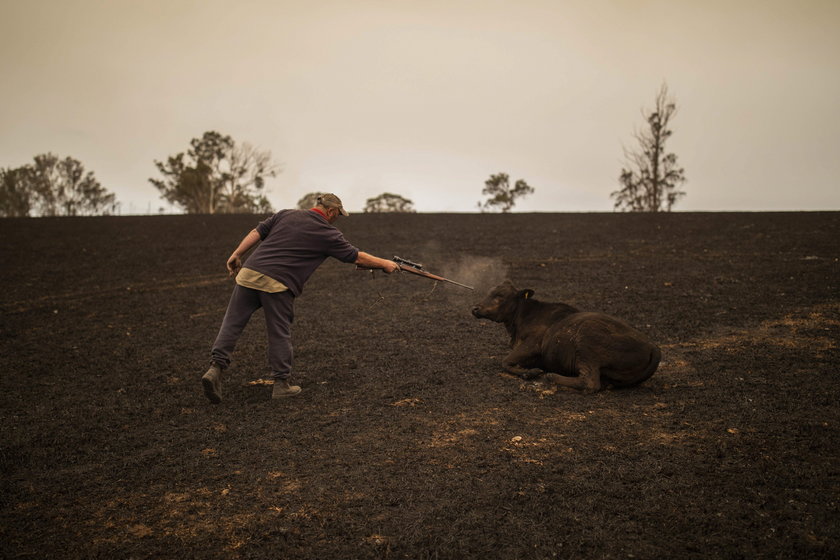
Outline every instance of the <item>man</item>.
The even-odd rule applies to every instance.
[[[333,194],[325,194],[317,198],[317,205],[309,210],[283,210],[262,222],[245,237],[228,259],[226,265],[231,276],[236,276],[236,281],[225,316],[211,353],[212,365],[201,379],[205,394],[212,403],[221,403],[221,373],[229,366],[236,342],[254,312],[261,307],[264,311],[268,337],[269,362],[274,382],[272,395],[274,399],[297,395],[302,389],[289,383],[292,365],[291,326],[294,315],[294,300],[301,292],[306,281],[327,257],[369,268],[383,269],[387,274],[399,270],[399,264],[360,251],[348,242],[340,231],[332,225],[341,216],[348,216],[339,198]],[[261,241],[260,245],[248,258],[243,265],[241,259],[254,245]]]

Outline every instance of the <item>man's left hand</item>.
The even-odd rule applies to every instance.
[[[230,276],[232,277],[236,275],[241,267],[242,266],[240,257],[236,255],[231,255],[227,261],[226,266]]]

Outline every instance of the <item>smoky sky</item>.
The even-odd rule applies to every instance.
[[[302,195],[315,190],[337,192],[351,209],[360,209],[367,198],[389,191],[411,198],[419,211],[476,211],[485,179],[502,171],[535,187],[535,193],[517,204],[516,211],[610,211],[624,156],[663,82],[678,106],[668,145],[686,171],[685,196],[676,210],[815,210],[840,208],[840,110],[840,3],[761,1],[411,1],[157,1],[34,0],[0,3],[0,74],[3,78],[0,112],[0,167],[28,164],[36,154],[50,152],[79,159],[122,204],[123,213],[154,212],[165,205],[148,179],[158,176],[153,162],[188,149],[190,140],[212,129],[270,152],[284,171],[268,182],[269,198],[277,208],[293,206]]]

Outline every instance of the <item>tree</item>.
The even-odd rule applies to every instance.
[[[305,195],[298,201],[297,206],[298,209],[311,209],[317,205],[318,198],[324,194],[326,194],[322,192],[310,192]]]
[[[33,202],[33,193],[26,176],[27,170],[25,167],[15,169],[11,168],[4,169],[0,169],[0,216],[7,217],[24,217],[29,216]]]
[[[279,166],[272,162],[270,152],[257,150],[247,143],[238,146],[232,138],[210,130],[200,138],[195,138],[190,142],[191,148],[186,152],[169,157],[166,162],[155,161],[156,166],[165,179],[149,179],[167,201],[180,207],[187,213],[262,213],[271,211],[271,206],[264,194],[266,177],[274,177],[279,171]]]
[[[676,112],[676,105],[673,99],[668,98],[667,86],[663,83],[656,97],[654,110],[647,114],[643,113],[649,128],[633,135],[640,145],[637,151],[624,150],[627,167],[622,169],[619,178],[622,188],[611,193],[617,209],[639,212],[651,212],[670,211],[678,199],[686,195],[676,188],[685,181],[684,169],[677,166],[677,155],[666,152],[665,145],[672,132],[669,128],[669,124]]]
[[[490,196],[484,203],[479,202],[478,205],[482,212],[498,208],[504,213],[508,213],[515,204],[517,199],[528,195],[534,193],[534,188],[530,187],[524,180],[517,180],[512,189],[509,183],[509,175],[505,173],[500,173],[492,176],[486,181],[482,194]]]
[[[84,167],[79,161],[69,157],[62,159],[51,153],[34,156],[34,163],[15,169],[7,169],[2,172],[2,194],[0,194],[0,207],[4,216],[27,216],[34,210],[39,216],[76,216],[110,214],[114,212],[118,206],[113,193],[109,193],[95,178],[92,172],[85,172]]]
[[[409,213],[415,212],[413,204],[411,200],[396,194],[386,192],[379,195],[379,196],[367,199],[364,211],[366,213],[381,213],[386,212]]]

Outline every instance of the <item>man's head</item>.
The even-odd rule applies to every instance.
[[[349,216],[349,213],[344,209],[341,201],[335,194],[329,193],[321,194],[317,199],[317,203],[319,207],[323,208],[328,217],[328,220],[332,223],[337,219],[339,215],[345,216]]]

